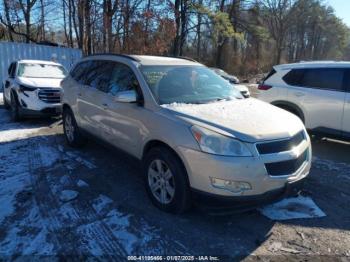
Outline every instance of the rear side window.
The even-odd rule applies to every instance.
[[[346,70],[339,68],[321,68],[317,69],[305,69],[305,70],[300,82],[300,85],[304,87],[316,88],[321,89],[337,91],[343,91],[343,83],[344,71]]]
[[[77,82],[81,84],[85,84],[85,77],[87,73],[89,70],[91,63],[91,61],[85,61],[76,65],[74,69],[70,72],[71,77],[77,81]]]
[[[91,62],[90,67],[84,78],[85,78],[85,84],[90,86],[103,92],[108,93],[112,95],[116,95],[119,91],[136,90],[138,87],[138,82],[136,77],[134,73],[131,68],[124,64],[112,61],[100,60],[95,60]]]
[[[282,78],[288,85],[299,86],[304,73],[304,70],[302,69],[293,69],[290,71]]]

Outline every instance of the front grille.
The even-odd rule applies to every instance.
[[[305,138],[304,132],[302,131],[301,131],[291,138],[289,139],[282,140],[269,142],[257,144],[256,146],[259,153],[260,154],[266,154],[277,153],[286,151],[290,151],[293,147],[298,146]]]
[[[307,159],[308,151],[309,150],[304,150],[306,151],[302,154],[296,159],[279,162],[271,163],[266,163],[265,166],[267,171],[269,175],[274,176],[280,176],[289,175],[295,173],[303,164]]]
[[[56,103],[60,103],[61,101],[61,90],[59,89],[52,89],[46,88],[48,89],[40,89],[38,95],[39,99],[46,103],[50,103],[51,104]]]

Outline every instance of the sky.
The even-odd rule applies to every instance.
[[[342,19],[344,20],[342,21],[350,27],[350,0],[327,0],[324,2],[328,2],[329,5],[333,7],[335,11],[337,16]]]

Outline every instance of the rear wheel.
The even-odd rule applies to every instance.
[[[144,174],[146,190],[154,205],[163,211],[177,214],[185,212],[191,206],[190,191],[186,171],[181,161],[175,153],[165,147],[155,147],[148,152],[144,160]]]
[[[19,106],[18,101],[14,93],[12,91],[11,93],[11,102],[10,100],[11,106],[11,116],[13,121],[20,121],[22,117],[21,116],[21,115],[19,111],[20,110]]]
[[[74,116],[71,110],[67,108],[68,109],[64,109],[63,114],[63,127],[66,140],[69,145],[73,147],[79,147],[83,146],[86,142],[86,139],[81,132],[77,124]]]

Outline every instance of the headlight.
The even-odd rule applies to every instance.
[[[244,143],[237,140],[220,134],[202,127],[192,126],[191,129],[194,137],[198,143],[202,151],[208,153],[219,155],[228,156],[241,156],[239,157],[248,156],[253,156],[249,150]]]
[[[24,85],[19,85],[19,90],[20,92],[29,91],[34,91],[38,88],[36,87],[26,86]]]

